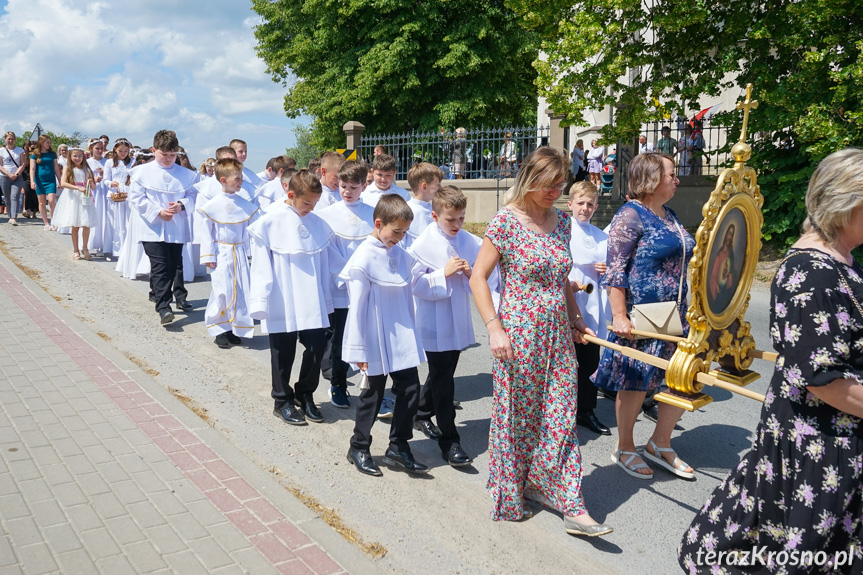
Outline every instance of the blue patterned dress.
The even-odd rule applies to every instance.
[[[662,219],[638,201],[629,201],[621,207],[612,220],[608,239],[607,270],[602,285],[625,288],[628,314],[634,304],[677,301],[680,279],[683,254],[676,213],[666,207],[667,217]],[[603,349],[595,381],[597,386],[614,391],[645,391],[658,389],[664,380],[665,370],[627,357],[608,348]],[[644,352],[656,357],[670,359],[676,347],[676,343],[653,339],[632,340],[617,336],[609,330],[608,341]],[[685,261],[688,266],[694,248],[694,239],[680,226],[686,245]],[[688,333],[688,325],[685,319],[686,303],[681,306],[680,315],[684,330]],[[684,279],[682,302],[686,301],[687,287]]]
[[[863,384],[863,316],[841,282],[842,276],[859,304],[863,305],[863,269],[858,265],[848,266],[817,250],[796,250],[779,268],[772,284],[771,340],[780,357],[767,393],[753,446],[708,499],[684,535],[678,558],[686,573],[720,575],[742,573],[863,573],[863,421],[818,400],[806,387],[826,385],[838,379],[851,379]],[[825,552],[820,565],[802,566],[804,551]],[[825,564],[824,558],[838,559],[835,570]],[[739,565],[744,553],[750,566]]]
[[[526,228],[509,209],[504,208],[493,217],[485,233],[499,253],[503,288],[499,313],[500,321],[511,342],[515,356],[513,361],[493,360],[493,409],[489,437],[489,477],[487,486],[494,502],[492,518],[496,520],[519,520],[523,513],[523,490],[531,487],[547,497],[566,515],[574,516],[585,512],[581,491],[582,470],[579,443],[576,435],[577,377],[574,343],[569,327],[564,289],[568,289],[568,274],[572,267],[570,250],[571,218],[558,210],[559,224],[550,234],[537,233]]]

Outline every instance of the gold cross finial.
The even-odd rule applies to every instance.
[[[750,82],[746,87],[746,98],[744,102],[737,102],[735,107],[739,110],[743,110],[744,112],[743,122],[741,134],[739,141],[744,144],[746,140],[749,115],[750,109],[757,109],[759,102],[751,99],[752,89],[752,85]]]

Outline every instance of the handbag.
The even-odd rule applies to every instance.
[[[677,336],[683,336],[683,326],[680,319],[679,311],[682,304],[682,290],[685,273],[685,240],[679,223],[674,221],[681,239],[683,253],[682,258],[677,301],[637,304],[633,306],[630,320],[634,329],[641,331],[664,335]]]

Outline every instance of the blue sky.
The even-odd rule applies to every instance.
[[[157,129],[174,129],[196,165],[233,138],[245,139],[249,146],[248,167],[260,172],[268,159],[294,144],[293,125],[310,123],[308,118],[293,120],[284,116],[283,101],[286,88],[272,81],[263,62],[255,56],[253,28],[259,20],[247,1],[237,0],[186,1],[158,0],[123,2],[52,0],[0,0],[0,94],[0,128],[21,133],[39,123],[47,130],[70,134],[76,131],[95,137],[106,133],[112,140],[123,136],[139,146],[149,146]]]

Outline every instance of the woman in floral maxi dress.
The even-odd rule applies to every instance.
[[[708,499],[684,535],[679,554],[680,564],[687,574],[778,573],[863,573],[863,384],[863,268],[852,259],[851,250],[863,243],[863,150],[846,150],[829,155],[814,172],[806,199],[809,217],[803,234],[778,269],[772,285],[771,338],[779,356],[766,398],[752,448]]]
[[[531,499],[563,513],[565,530],[573,535],[596,536],[612,532],[610,527],[596,523],[588,514],[581,493],[582,473],[580,451],[576,434],[577,376],[573,338],[578,332],[591,333],[582,320],[567,280],[572,263],[569,247],[571,225],[569,216],[552,207],[566,182],[568,158],[552,148],[540,148],[528,156],[512,190],[507,195],[507,206],[495,215],[489,225],[471,277],[471,286],[477,305],[490,334],[490,346],[495,357],[493,370],[494,402],[489,442],[490,458],[488,488],[493,500],[492,519],[517,521],[532,514],[523,499]],[[487,280],[498,262],[504,279],[499,315],[494,310]]]

